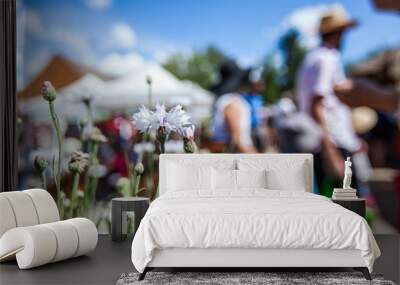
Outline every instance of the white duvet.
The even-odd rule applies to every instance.
[[[153,202],[142,221],[134,238],[132,246],[132,261],[136,269],[141,273],[152,258],[155,249],[176,248],[278,248],[324,249],[359,249],[367,267],[372,272],[374,260],[380,255],[380,251],[366,221],[358,215],[332,202],[323,196],[297,191],[282,191],[259,189],[250,189],[231,192],[203,193],[196,191],[187,191],[167,193]]]

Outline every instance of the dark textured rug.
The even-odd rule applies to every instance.
[[[234,285],[252,284],[283,285],[312,284],[337,285],[355,284],[394,285],[395,283],[383,279],[383,277],[378,275],[372,275],[373,281],[366,280],[361,273],[357,272],[148,272],[144,280],[138,282],[138,273],[132,273],[122,274],[117,283],[117,285],[155,284],[160,285],[166,284],[179,285],[193,284]]]

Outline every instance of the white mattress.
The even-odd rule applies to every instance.
[[[372,271],[374,260],[381,254],[367,222],[362,217],[335,204],[325,197],[309,193],[297,191],[283,191],[260,189],[250,189],[231,192],[227,191],[199,195],[199,191],[168,192],[153,202],[141,223],[132,243],[132,261],[137,271],[142,272],[153,258],[156,249],[182,248],[236,248],[259,249],[338,249],[359,250],[367,267]]]

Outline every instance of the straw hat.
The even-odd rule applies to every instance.
[[[319,29],[319,33],[322,35],[330,33],[335,32],[341,31],[358,25],[358,22],[349,18],[345,10],[341,7],[337,7],[337,8],[332,9],[327,12],[321,17]]]

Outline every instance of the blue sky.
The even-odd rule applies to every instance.
[[[350,15],[360,21],[360,26],[346,35],[343,57],[345,62],[356,61],[371,51],[383,47],[400,46],[400,33],[395,29],[400,26],[400,17],[393,13],[375,10],[371,0],[326,1],[296,0],[287,1],[245,0],[76,0],[20,0],[18,8],[18,18],[24,33],[18,37],[20,54],[24,54],[22,66],[25,83],[45,64],[54,53],[60,53],[81,62],[99,67],[114,67],[125,62],[134,64],[143,60],[151,60],[162,61],[172,53],[178,51],[189,54],[194,49],[201,49],[212,43],[244,65],[255,64],[266,55],[276,51],[277,40],[284,31],[291,27],[299,28],[303,33],[303,43],[308,46],[316,44],[315,26],[319,16],[326,8],[339,3],[347,10]]]

